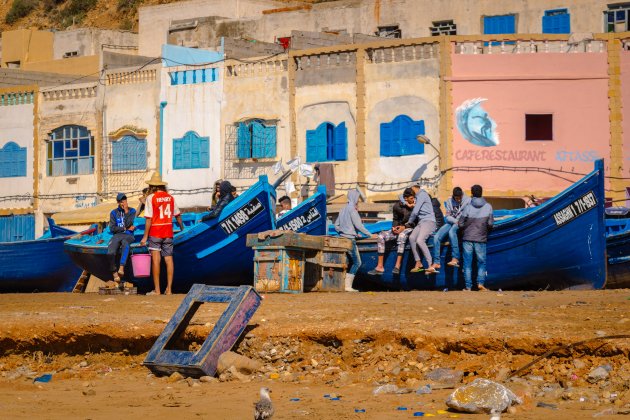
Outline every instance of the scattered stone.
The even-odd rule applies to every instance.
[[[439,385],[440,386],[433,386],[434,389],[452,388],[459,383],[460,383],[463,377],[464,373],[463,371],[446,368],[437,368],[426,374],[425,378]]]
[[[426,385],[422,386],[416,390],[416,394],[431,394],[432,391],[430,383]]]
[[[230,351],[222,354],[219,358],[217,366],[217,373],[220,375],[233,367],[241,374],[250,375],[258,371],[262,368],[262,364],[259,362],[242,355]]]
[[[214,377],[208,376],[203,376],[199,378],[199,380],[200,382],[205,383],[218,382],[218,379]]]
[[[603,367],[601,366],[594,369],[588,374],[587,381],[591,383],[597,383],[603,380],[606,380],[609,376],[609,371]]]
[[[586,367],[586,363],[580,359],[574,359],[573,362],[574,367],[577,369],[582,369]]]
[[[313,367],[317,367],[319,364],[315,359],[311,359],[311,364]]]
[[[465,317],[462,322],[462,325],[469,325],[473,323],[475,318],[473,317]]]
[[[86,389],[88,390],[83,390],[82,392],[84,396],[92,396],[96,395],[96,393],[94,389]]]
[[[78,366],[81,368],[87,367],[88,366],[88,362],[87,361],[84,361],[80,362]]]
[[[396,385],[392,384],[383,385],[376,387],[373,391],[373,395],[386,394],[406,394],[414,392],[409,388],[400,388]]]
[[[605,331],[599,330],[595,332],[595,336],[596,335],[600,337],[606,336],[608,334]]]
[[[166,382],[170,383],[174,383],[184,379],[183,375],[182,375],[178,372],[174,372],[167,378]]]
[[[538,402],[536,406],[539,407],[543,408],[556,409],[558,408],[557,405],[543,402]]]
[[[504,367],[500,369],[495,376],[495,380],[499,382],[503,382],[504,381],[508,378],[511,373],[511,369]]]
[[[492,411],[500,413],[506,411],[509,406],[516,404],[521,404],[522,400],[515,395],[511,390],[502,385],[487,379],[479,378],[470,383],[455,390],[447,399],[446,404],[454,410],[471,413],[491,413]]]

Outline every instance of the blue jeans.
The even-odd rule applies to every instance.
[[[348,275],[349,274],[355,275],[358,271],[362,263],[356,240],[352,240],[353,248],[348,252],[349,256],[352,261],[352,265],[348,271]]]
[[[433,259],[435,263],[440,263],[440,258],[441,244],[446,236],[448,235],[450,244],[452,249],[452,258],[460,260],[460,255],[458,237],[458,232],[459,228],[457,224],[453,225],[449,223],[446,223],[435,233],[433,241]]]
[[[464,273],[465,287],[469,289],[472,288],[472,273],[473,251],[477,259],[477,267],[478,271],[477,276],[477,285],[484,285],[486,274],[486,243],[465,241],[463,243],[463,258],[464,262],[463,269]]]

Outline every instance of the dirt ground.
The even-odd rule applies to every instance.
[[[589,418],[607,412],[598,418],[630,418],[630,366],[630,338],[606,339],[602,337],[630,334],[630,290],[603,291],[521,292],[430,292],[334,294],[267,295],[234,350],[263,364],[260,372],[204,381],[154,376],[141,362],[184,296],[105,296],[89,294],[28,294],[0,295],[0,413],[6,418],[192,418],[222,419],[251,418],[261,385],[271,388],[277,419],[311,418],[324,419],[366,418],[382,419],[409,418],[420,412],[440,418],[489,418],[447,410],[445,400],[454,389],[445,389],[426,378],[435,368],[451,368],[464,373],[458,386],[480,377],[501,381],[525,401],[514,412],[503,414],[502,418],[537,419]],[[178,344],[183,349],[195,349],[202,343],[225,306],[208,304],[201,307]],[[510,379],[517,370],[552,348],[590,339],[595,340],[560,350]],[[373,389],[388,383],[413,391],[407,394],[373,395]],[[588,374],[603,365],[610,374],[604,379],[593,380]],[[434,385],[430,394],[417,394],[415,390],[427,384]],[[35,382],[33,378],[52,373],[49,383]],[[540,402],[551,404],[551,408],[537,406]]]

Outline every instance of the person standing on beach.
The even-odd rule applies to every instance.
[[[129,253],[130,245],[134,241],[134,237],[133,233],[135,229],[134,222],[136,214],[136,210],[129,207],[125,193],[118,193],[116,199],[118,207],[110,212],[109,230],[113,235],[108,245],[107,255],[114,282],[120,286],[121,278],[124,274],[124,268],[126,264]],[[119,250],[121,250],[121,255],[119,267],[116,264],[116,258]]]
[[[472,286],[472,268],[473,256],[476,256],[478,269],[477,278],[478,290],[483,291],[489,290],[484,285],[485,279],[487,274],[486,269],[486,248],[488,233],[493,227],[493,211],[492,207],[482,196],[482,187],[474,184],[471,188],[472,199],[469,205],[464,208],[458,222],[459,227],[463,232],[463,247],[465,290],[471,290]]]
[[[348,203],[341,211],[335,223],[335,229],[341,237],[347,238],[352,240],[352,248],[349,254],[352,264],[345,278],[345,291],[350,292],[358,291],[352,287],[354,278],[360,267],[362,262],[356,242],[356,240],[359,236],[358,231],[369,237],[377,238],[363,225],[357,208],[359,199],[362,194],[356,189],[348,191]]]
[[[180,212],[173,197],[167,192],[166,187],[167,183],[161,180],[161,177],[155,172],[152,177],[147,183],[150,188],[150,194],[147,198],[145,212],[146,225],[144,235],[141,242],[143,246],[148,242],[148,248],[151,254],[154,286],[154,290],[148,294],[160,294],[160,274],[161,258],[164,257],[167,271],[167,286],[164,294],[171,294],[174,273],[173,250],[173,225],[172,218],[175,217],[181,230],[185,229],[184,228]]]

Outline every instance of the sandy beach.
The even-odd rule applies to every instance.
[[[322,293],[266,296],[234,350],[263,364],[260,372],[250,375],[228,376],[203,382],[192,378],[155,377],[141,362],[184,296],[107,296],[92,294],[17,294],[0,296],[0,410],[6,418],[182,418],[230,419],[253,418],[253,404],[262,385],[271,388],[277,419],[408,418],[420,412],[440,418],[483,418],[488,416],[450,412],[444,402],[453,389],[433,389],[429,394],[417,394],[415,390],[432,382],[426,376],[439,367],[460,370],[464,375],[458,386],[479,377],[502,381],[525,401],[512,413],[504,413],[503,418],[536,419],[591,418],[600,412],[602,418],[626,418],[630,410],[630,339],[597,339],[605,336],[630,334],[630,290],[600,291],[520,292],[485,292]],[[183,348],[195,349],[207,336],[224,305],[203,305],[178,344]],[[589,339],[595,340],[559,351],[511,379],[506,378],[551,348]],[[388,383],[414,391],[406,394],[373,395],[374,388]],[[600,366],[605,366],[609,376],[594,381],[588,374]],[[52,374],[50,382],[42,383],[33,380],[45,374]],[[538,407],[541,402],[551,406]]]

